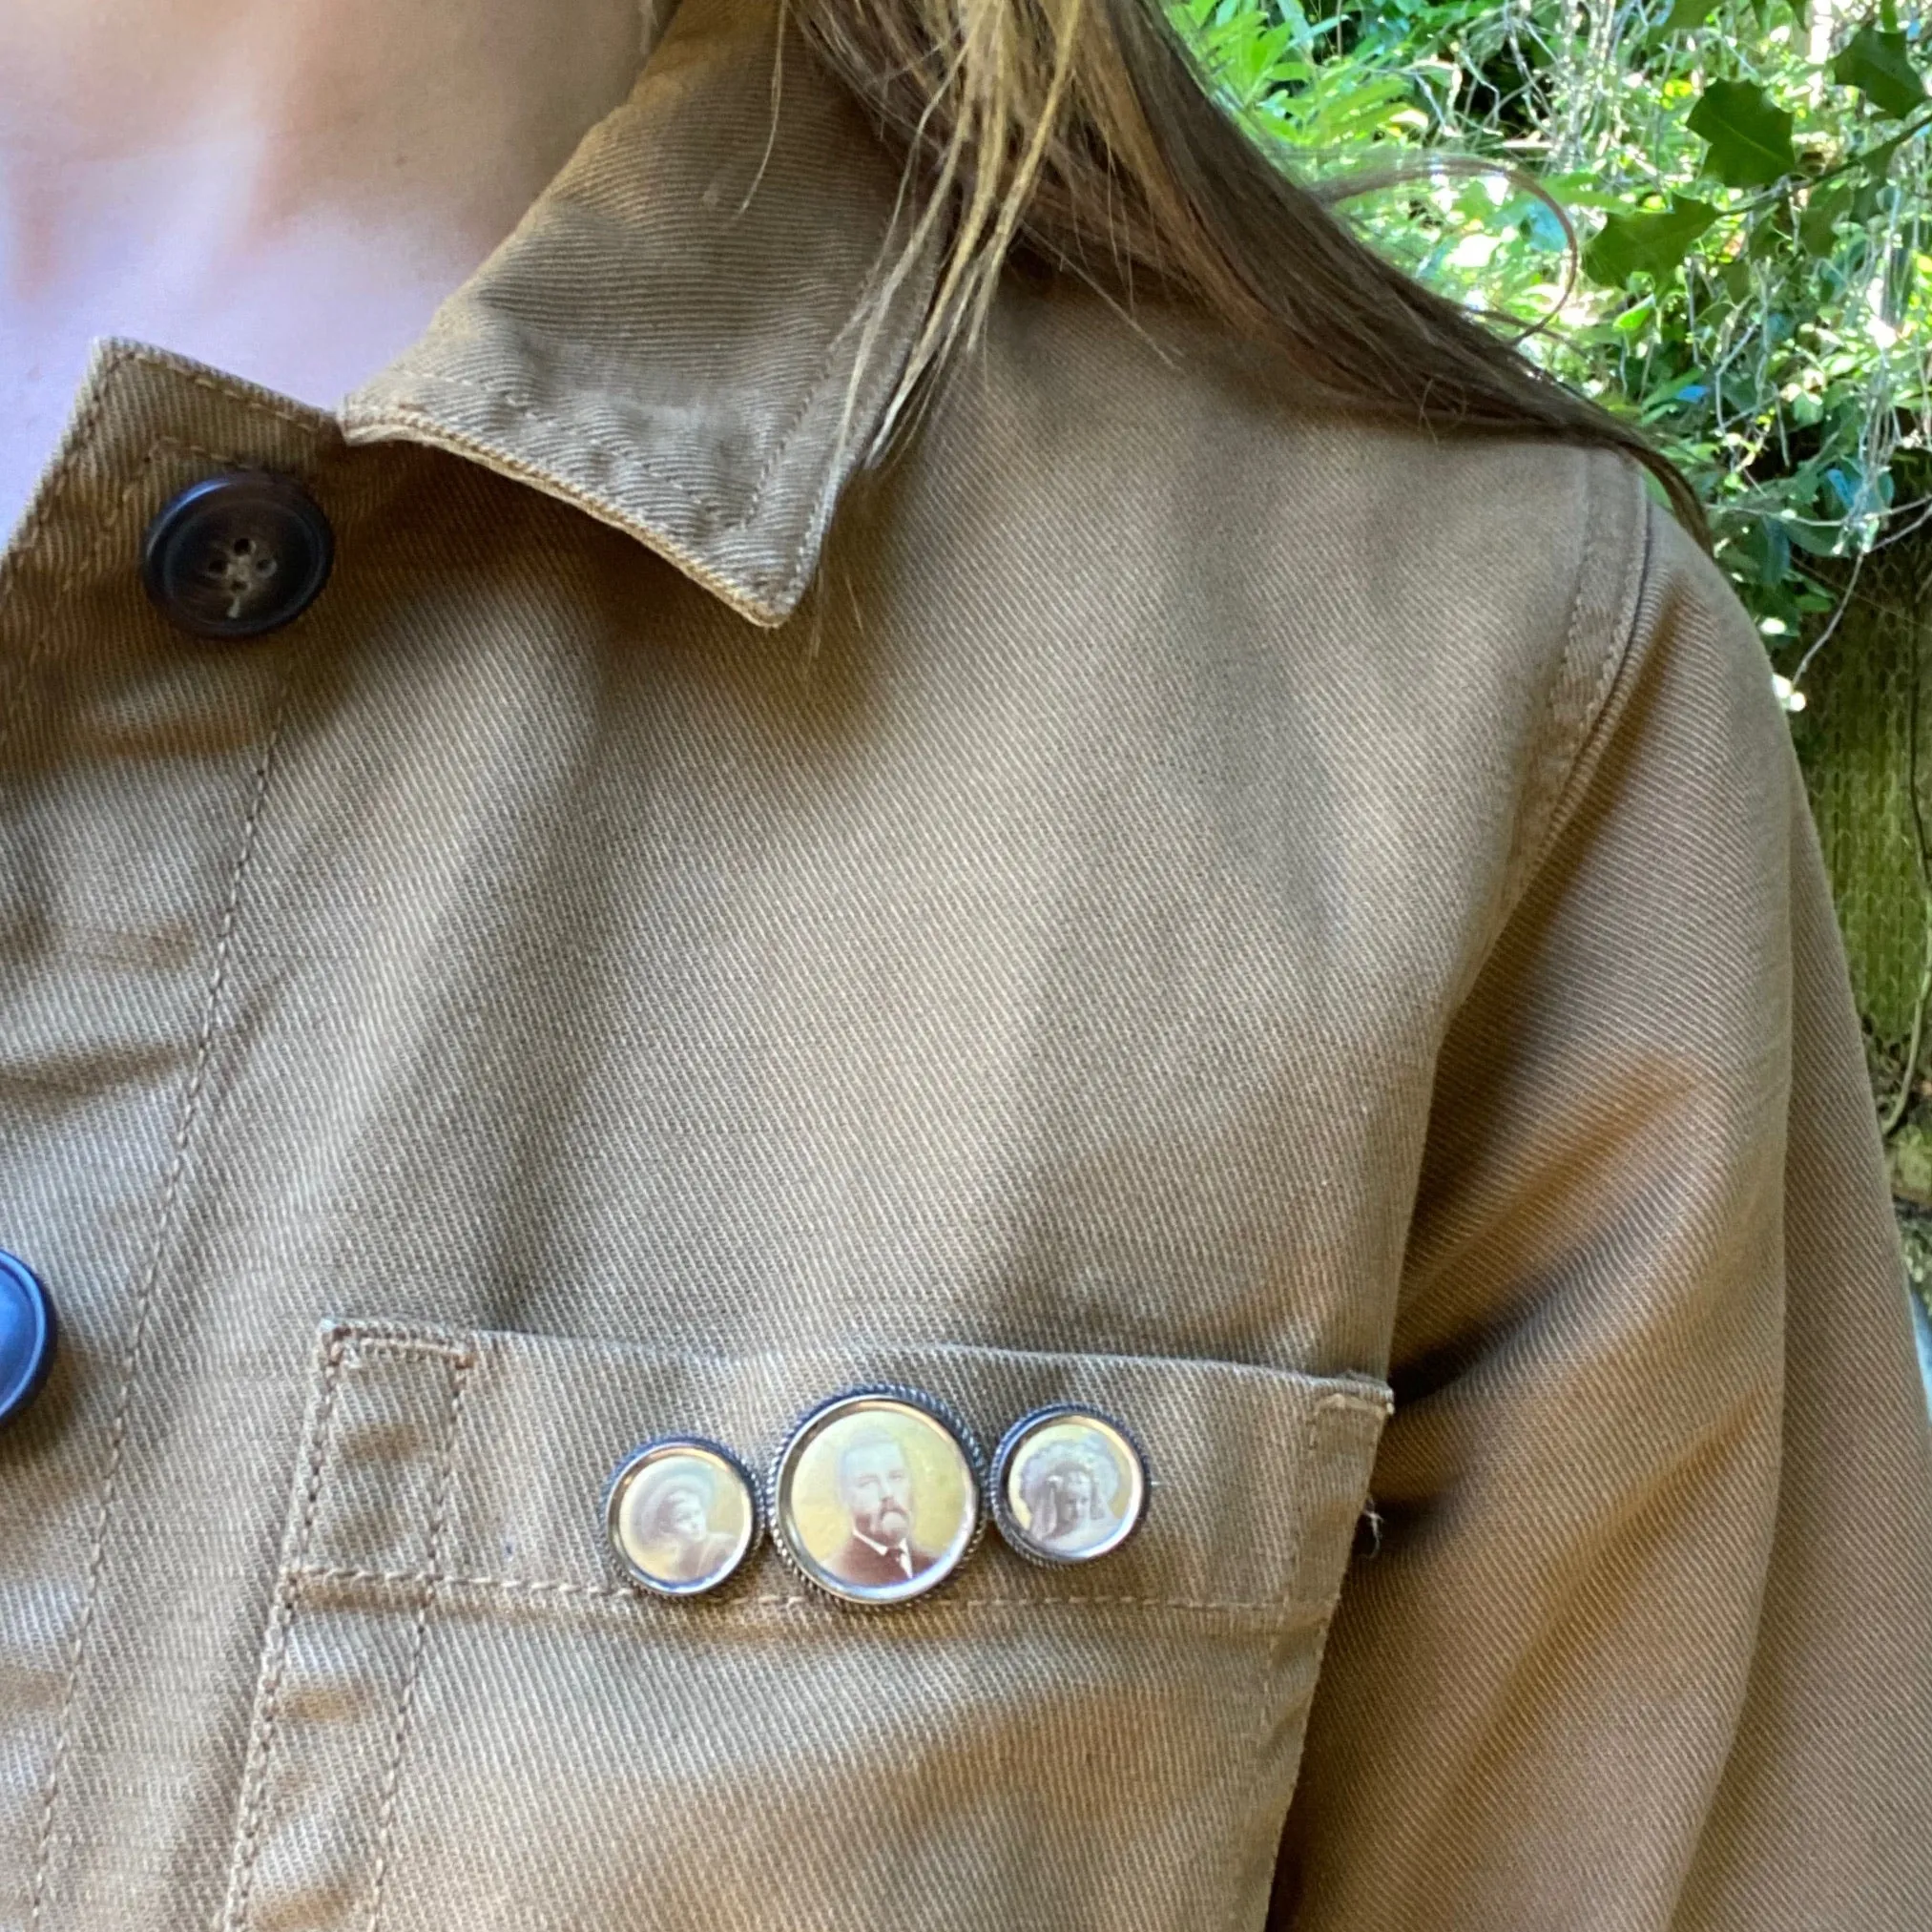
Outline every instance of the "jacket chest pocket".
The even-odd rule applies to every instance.
[[[224,1923],[232,1931],[735,1928],[1163,1932],[1260,1922],[1320,1653],[1389,1399],[1381,1382],[1185,1360],[1032,1354],[963,1346],[783,1350],[726,1357],[573,1339],[337,1323],[322,1331],[252,1723]],[[829,1394],[869,1381],[919,1388],[952,1407],[987,1450],[1017,1416],[1054,1402],[1079,1402],[1120,1419],[1148,1451],[1147,1520],[1123,1546],[1089,1565],[1029,1565],[990,1532],[942,1589],[887,1610],[842,1608],[798,1580],[766,1538],[720,1590],[686,1600],[640,1592],[622,1580],[605,1543],[603,1489],[626,1451],[654,1435],[700,1434],[734,1449],[760,1475],[793,1420]]]

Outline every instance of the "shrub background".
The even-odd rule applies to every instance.
[[[1400,160],[1409,179],[1346,196],[1336,210],[1371,245],[1473,309],[1557,378],[1648,429],[1695,483],[1710,513],[1720,562],[1764,637],[1768,674],[1785,704],[1833,881],[1913,1285],[1932,1308],[1932,223],[1927,223],[1932,29],[1925,7],[1789,5],[1783,0],[1638,0],[1620,6],[1560,0],[1388,0],[1311,17],[1296,0],[1170,0],[1169,9],[1228,108],[1300,179],[1324,180]]]

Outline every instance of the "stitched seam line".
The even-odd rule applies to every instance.
[[[1629,653],[1633,627],[1611,638],[1610,648],[1601,653],[1591,691],[1568,728],[1559,734],[1540,765],[1536,822],[1512,882],[1508,908],[1542,862],[1558,834],[1575,776],[1610,689]],[[1565,666],[1581,659],[1583,641],[1581,632],[1584,593],[1601,555],[1596,536],[1598,491],[1592,487],[1586,491],[1584,545],[1567,629]],[[1647,503],[1640,474],[1629,482],[1639,492],[1638,584],[1647,569],[1649,545]],[[1627,598],[1633,616],[1636,604]],[[1585,474],[1594,478],[1593,466]],[[1552,693],[1552,720],[1556,696]]]
[[[868,310],[879,332],[894,322],[892,303],[900,304],[892,360],[882,382],[876,353],[873,365],[874,402],[864,434],[849,438],[844,447],[852,455],[848,472],[877,424],[877,411],[890,392],[892,382],[903,368],[919,327],[923,303],[911,301],[905,290],[918,283],[895,285]],[[838,476],[828,468],[816,490],[776,592],[782,601],[791,599],[799,592],[809,567],[808,552],[814,529],[820,525],[840,486]],[[868,309],[855,308],[832,342],[808,401],[814,401],[831,380],[831,351]],[[846,379],[848,390],[863,372],[862,364],[867,332],[862,331]],[[897,197],[873,262],[875,269],[897,225],[900,203]],[[922,271],[932,264],[933,253],[929,242],[920,264]],[[861,399],[855,392],[848,399],[856,411]],[[776,450],[765,467],[768,473],[778,460]],[[869,271],[864,288],[874,287],[874,277]],[[764,488],[764,473],[760,473],[758,491]]]
[[[761,618],[777,617],[773,605],[758,601],[755,592],[763,590],[763,579],[754,579],[753,591],[706,565],[686,544],[663,530],[615,508],[611,502],[472,434],[453,429],[426,410],[413,405],[399,403],[389,405],[381,417],[357,418],[362,422],[419,423],[429,445],[475,461],[493,473],[519,480],[606,523],[613,523],[633,538],[647,539],[699,584],[741,611],[748,609]]]
[[[1583,539],[1566,616],[1563,651],[1550,684],[1538,748],[1523,811],[1521,837],[1503,883],[1501,914],[1506,922],[1524,884],[1531,877],[1552,826],[1554,795],[1572,758],[1580,724],[1562,716],[1567,683],[1579,658],[1581,613],[1595,553],[1593,505],[1596,498],[1590,485],[1589,452],[1584,452]]]
[[[343,1566],[307,1566],[301,1572],[303,1581],[443,1589],[447,1588],[558,1595],[635,1603],[654,1610],[636,1591],[618,1585],[593,1585],[566,1580],[534,1579],[418,1570],[383,1570]],[[1318,1607],[1298,1601],[1281,1604],[1249,1601],[1215,1601],[1127,1595],[1085,1595],[1046,1598],[966,1597],[936,1598],[926,1608],[964,1611],[980,1608],[1048,1609],[1096,1607],[1249,1613],[1273,1620],[1315,1613]],[[769,1607],[823,1606],[825,1600],[801,1592],[735,1597],[725,1601]]]
[[[1604,654],[1593,689],[1576,728],[1574,747],[1549,813],[1549,834],[1553,838],[1576,774],[1592,740],[1596,725],[1635,644],[1636,616],[1641,605],[1642,588],[1649,575],[1653,533],[1648,496],[1644,492],[1640,473],[1633,486],[1638,495],[1637,524],[1639,539],[1635,568],[1626,578],[1613,647]]]
[[[135,358],[128,350],[112,352],[99,369],[94,394],[59,458],[41,488],[28,518],[10,546],[14,568],[23,568],[39,541],[43,530],[65,492],[70,476],[93,449],[120,369]],[[0,707],[0,747],[5,745],[13,725],[19,697],[53,626],[51,618],[35,634],[22,657],[16,676],[10,678]],[[97,554],[103,537],[98,533],[86,557],[57,579],[51,603],[57,609],[73,585]]]
[[[624,469],[640,472],[665,483],[696,508],[715,517],[728,514],[723,506],[696,489],[679,475],[636,451],[621,448],[585,431],[581,424],[570,423],[502,388],[446,371],[410,371],[426,384],[458,387],[478,394],[536,423],[563,434],[584,449]],[[832,364],[856,318],[850,314],[832,336],[799,405],[783,426],[757,478],[742,510],[721,526],[720,534],[740,530],[752,522],[778,465],[832,376]],[[357,420],[378,421],[390,408],[428,416],[424,405],[400,400]]]
[[[38,541],[42,528],[52,515],[71,473],[97,439],[100,422],[121,368],[135,359],[130,350],[110,351],[97,373],[95,392],[76,424],[64,450],[43,483],[29,516],[16,534],[12,549],[15,559],[25,559]]]
[[[135,1319],[123,1357],[87,1571],[86,1595],[70,1659],[36,1842],[30,1925],[40,1925],[50,1864],[53,1827],[78,1686],[96,1612],[106,1548],[132,1406],[152,1311],[212,1051],[242,891],[254,852],[278,745],[287,717],[294,675],[293,661],[284,670],[276,714],[258,763],[223,909],[206,989],[195,1056],[182,1099],[146,1263],[136,1294]]]
[[[1257,1657],[1253,1696],[1254,1719],[1247,1733],[1243,1761],[1251,1796],[1256,1793],[1263,1744],[1276,1713],[1270,1693],[1278,1672],[1272,1645]],[[1238,1836],[1232,1834],[1223,1883],[1230,1913],[1224,1923],[1231,1931],[1241,1924],[1243,1902],[1239,1881],[1248,1861],[1247,1848]]]
[[[1248,1768],[1251,1793],[1257,1780],[1263,1740],[1275,1713],[1270,1693],[1274,1673],[1265,1656],[1257,1669],[1254,1696],[1255,1717],[1246,1734],[1244,1764]],[[1372,1406],[1361,1397],[1333,1394],[1317,1399],[1304,1412],[1301,1433],[1302,1466],[1312,1472],[1315,1467],[1315,1445],[1319,1415],[1324,1409]],[[1236,1916],[1243,1908],[1239,1880],[1247,1861],[1246,1847],[1237,1836],[1231,1842],[1221,1882],[1231,1912],[1224,1923],[1231,1927],[1238,1922]],[[1297,1515],[1288,1570],[1298,1586],[1303,1544],[1304,1510]],[[1299,1629],[1319,1616],[1318,1606],[1305,1605],[1294,1627]]]
[[[253,413],[284,423],[313,436],[327,430],[331,423],[326,411],[304,412],[280,406],[267,393],[195,369],[186,368],[137,344],[130,344],[116,353],[116,364],[135,363],[158,371],[171,380],[184,382],[241,405]]]
[[[1386,1412],[1390,1403],[1380,1390],[1356,1381],[1334,1387],[1334,1378],[1270,1364],[1212,1358],[1152,1358],[1102,1352],[1036,1351],[943,1341],[893,1344],[897,1357],[930,1364],[995,1361],[1018,1363],[1095,1363],[1111,1372],[1138,1373],[1155,1359],[1205,1375],[1233,1377],[1252,1386],[1274,1389],[1288,1381],[1308,1391],[1309,1399],[1321,1406],[1356,1404]],[[514,1359],[526,1349],[543,1350],[587,1346],[660,1353],[713,1366],[807,1361],[836,1363],[849,1358],[849,1350],[829,1342],[728,1351],[683,1346],[663,1350],[598,1338],[508,1333],[499,1339]],[[479,1340],[472,1332],[435,1323],[343,1318],[328,1331],[376,1340],[389,1345],[467,1353]]]
[[[1299,1783],[1299,1760],[1305,1752],[1307,1725],[1314,1696],[1319,1693],[1319,1676],[1330,1627],[1347,1579],[1348,1562],[1345,1556],[1333,1587],[1320,1599],[1301,1598],[1305,1621],[1313,1626],[1309,1693],[1300,1700],[1303,1733],[1298,1751],[1298,1770],[1290,1790]],[[1392,1405],[1355,1396],[1337,1393],[1322,1398],[1311,1406],[1305,1445],[1312,1459],[1315,1425],[1321,1411],[1356,1409],[1385,1421]],[[1269,1719],[1275,1714],[1267,1699],[1269,1673],[1264,1667],[1256,1698],[1261,1715],[1250,1739],[1249,1761],[1257,1764]],[[1364,1490],[1371,1477],[1363,1476]],[[1240,1902],[1237,1892],[1234,1893],[1237,1908]]]
[[[479,437],[451,429],[422,405],[397,399],[378,410],[345,414],[344,425],[412,419],[431,427],[451,444],[461,444],[552,490],[561,487],[569,500],[608,512],[616,507],[522,457],[493,447]],[[663,481],[708,515],[724,516],[723,508],[694,489],[677,475],[635,452],[617,450],[506,391],[455,375],[435,374],[426,380],[455,384],[480,394],[578,441],[607,460]],[[861,313],[855,310],[835,333],[804,396],[762,467],[744,509],[711,534],[728,534],[743,530],[753,521],[772,475],[810,411],[832,380],[836,353]],[[805,574],[812,533],[836,488],[837,478],[828,472],[814,494],[780,578],[758,573],[748,580],[756,592],[784,602],[793,596]],[[652,532],[666,551],[706,587],[727,592],[736,589],[700,562],[686,546],[659,531]],[[763,613],[777,614],[765,604]]]
[[[839,485],[839,477],[829,468],[821,481],[800,528],[800,532],[787,560],[784,575],[777,587],[776,594],[781,599],[790,599],[800,591],[808,568],[807,554],[815,529],[819,528]],[[847,442],[846,450],[855,459],[863,439],[855,439]]]
[[[345,1322],[327,1331],[343,1343],[352,1341],[368,1352],[404,1355],[416,1354],[444,1357],[467,1371],[472,1361],[471,1351],[459,1342],[436,1334],[379,1323]]]
[[[253,1766],[245,1793],[233,1901],[226,1919],[230,1927],[240,1928],[245,1924],[262,1833],[280,1689],[291,1629],[299,1608],[302,1582],[308,1571],[305,1564],[329,1456],[345,1346],[339,1334],[327,1351],[322,1398],[311,1440],[307,1486],[293,1564],[285,1570],[278,1594],[276,1620],[257,1734]]]
[[[70,476],[93,448],[120,370],[135,358],[126,351],[112,354],[99,373],[95,394],[77,425],[73,438],[43,488],[27,523],[14,541],[13,556],[23,564],[38,542],[43,529],[65,492]],[[133,486],[146,470],[145,457],[129,485],[117,497],[80,559],[56,580],[50,604],[56,613],[74,584],[94,565]],[[8,680],[5,705],[0,707],[0,746],[8,740],[17,715],[19,698],[55,626],[52,615],[35,632],[18,665],[17,675]]]
[[[426,1545],[425,1577],[418,1605],[409,1665],[400,1697],[379,1815],[367,1932],[379,1932],[401,1772],[408,1726],[425,1660],[430,1613],[437,1593],[442,1548],[453,1484],[453,1464],[464,1393],[470,1364],[469,1358],[458,1355],[448,1359],[449,1391],[435,1503]]]

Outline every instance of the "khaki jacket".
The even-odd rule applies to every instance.
[[[1816,836],[1759,639],[1727,584],[1620,455],[1308,418],[1256,359],[1193,316],[1010,272],[981,354],[884,466],[827,467],[855,339],[843,322],[890,216],[897,173],[858,111],[794,49],[761,184],[771,45],[758,0],[685,0],[635,91],[415,347],[333,416],[129,342],[104,343],[1,580],[0,1240],[47,1282],[63,1326],[52,1378],[0,1439],[0,1923],[10,1932],[1924,1932],[1932,1917],[1932,1454],[1857,1019]],[[1103,1561],[1035,1565],[989,1532],[942,1589],[889,1610],[851,1610],[801,1581],[766,1536],[722,1589],[678,1601],[627,1584],[605,1539],[605,1482],[647,1438],[699,1433],[760,1469],[815,1402],[867,1382],[900,1383],[955,1409],[983,1451],[1034,1406],[1086,1403],[1132,1431],[1153,1483],[1144,1526]],[[335,573],[305,615],[251,644],[197,642],[143,594],[142,532],[184,486],[239,465],[302,478],[335,530]],[[909,339],[916,281],[854,418],[862,442]]]

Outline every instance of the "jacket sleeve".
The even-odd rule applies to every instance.
[[[1444,1039],[1390,1349],[1396,1405],[1376,1463],[1371,1506],[1331,1625],[1278,1866],[1271,1925],[1306,1932],[1926,1932],[1932,1925],[1932,1452],[1900,1246],[1845,957],[1803,783],[1755,626],[1719,571],[1654,500],[1645,513],[1634,621],[1618,644],[1531,871]]]

